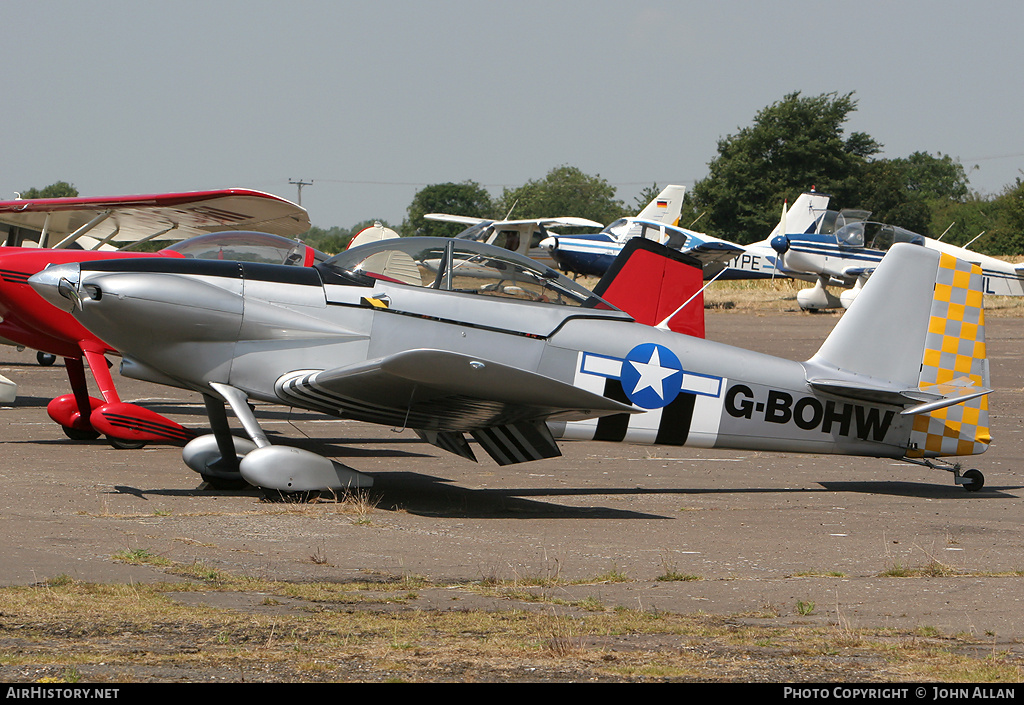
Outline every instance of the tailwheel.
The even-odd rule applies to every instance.
[[[963,478],[970,481],[963,484],[965,490],[972,492],[979,491],[984,485],[984,477],[982,473],[976,469],[970,469],[963,473]]]
[[[99,432],[92,429],[79,429],[62,425],[61,427],[65,435],[72,440],[83,441],[95,440],[99,438],[101,434]]]

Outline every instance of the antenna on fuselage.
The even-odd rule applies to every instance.
[[[974,238],[965,245],[964,244],[963,249],[968,249],[971,244],[972,244],[986,233],[988,231],[982,231],[979,235]]]

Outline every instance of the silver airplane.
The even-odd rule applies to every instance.
[[[184,447],[183,461],[214,485],[239,481],[282,493],[370,486],[372,477],[308,451],[270,443],[248,404],[253,399],[415,431],[425,442],[475,461],[469,438],[501,465],[559,456],[558,438],[719,448],[894,458],[947,470],[969,491],[983,487],[983,474],[942,458],[982,453],[990,442],[986,394],[990,392],[979,267],[925,248],[896,244],[815,355],[805,362],[791,361],[673,332],[664,325],[643,325],[559,273],[508,250],[473,241],[441,238],[395,238],[354,248],[310,269],[249,263],[150,258],[57,265],[31,276],[32,287],[122,353],[122,375],[199,392],[204,397],[212,431]],[[248,438],[232,436],[224,403],[242,424]]]

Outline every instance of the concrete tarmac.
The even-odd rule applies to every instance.
[[[179,447],[154,445],[138,450],[116,450],[103,441],[71,442],[45,414],[48,400],[69,390],[63,366],[39,367],[31,351],[0,348],[0,372],[19,383],[19,400],[0,410],[0,585],[25,585],[64,575],[91,582],[168,580],[158,568],[123,564],[112,556],[125,549],[143,549],[182,563],[195,561],[236,574],[283,580],[359,580],[383,576],[419,575],[435,582],[563,578],[547,594],[567,598],[594,597],[610,605],[685,613],[698,611],[762,623],[935,629],[944,634],[969,634],[1017,650],[1024,641],[1024,574],[1024,530],[1022,526],[1024,397],[1024,319],[989,318],[987,336],[995,391],[990,398],[994,443],[986,454],[968,460],[987,477],[984,490],[972,494],[953,484],[951,473],[889,460],[565,442],[561,458],[502,468],[487,459],[472,463],[418,441],[413,433],[260,405],[259,416],[275,442],[303,445],[374,476],[373,509],[361,516],[338,504],[290,505],[267,503],[254,491],[216,492],[198,489],[200,478],[182,464]],[[761,315],[708,311],[708,338],[794,359],[809,358],[840,316],[791,312]],[[115,377],[124,400],[141,402],[195,429],[207,427],[199,395]],[[418,608],[508,607],[504,600],[441,588],[419,591]],[[938,577],[887,577],[888,570],[934,565],[949,569]],[[597,581],[571,587],[567,580],[599,578],[612,573],[628,578],[625,582]],[[257,605],[234,595],[235,608],[258,609]],[[658,580],[671,574],[693,576],[695,580]]]

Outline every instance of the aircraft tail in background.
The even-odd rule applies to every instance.
[[[685,187],[680,185],[669,185],[645,207],[640,212],[635,218],[642,220],[647,220],[677,226],[680,216],[685,191]]]
[[[784,209],[783,217],[768,236],[765,242],[770,242],[772,238],[778,235],[813,232],[818,220],[827,209],[831,197],[827,195],[811,191],[801,194],[792,205],[787,205]]]

